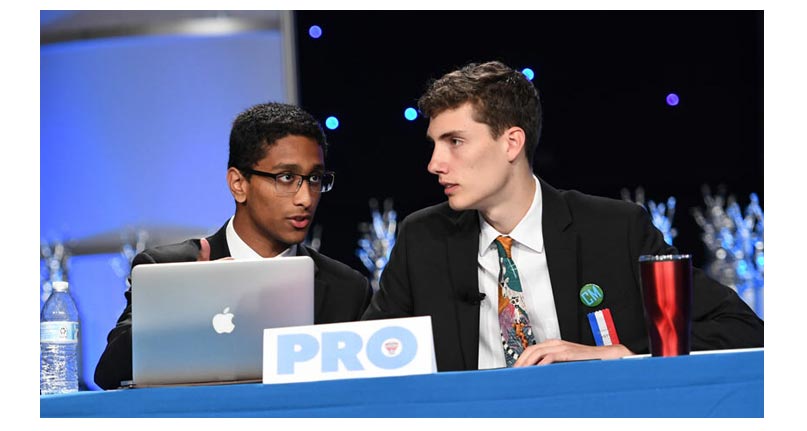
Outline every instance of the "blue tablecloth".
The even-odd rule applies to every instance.
[[[526,368],[460,372],[446,372],[428,375],[364,379],[353,379],[277,385],[247,384],[92,391],[40,397],[40,417],[427,417],[641,417],[763,417],[763,350],[752,350],[663,358],[638,358],[553,364]]]

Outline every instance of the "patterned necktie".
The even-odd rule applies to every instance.
[[[523,294],[517,269],[511,255],[512,238],[505,236],[499,236],[495,241],[498,251],[500,264],[498,314],[504,352],[507,367],[511,367],[527,346],[536,344],[524,301]]]

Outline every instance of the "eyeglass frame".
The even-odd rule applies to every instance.
[[[332,190],[335,180],[335,171],[327,171],[312,173],[308,175],[304,175],[286,171],[286,172],[273,173],[247,168],[239,169],[244,175],[244,173],[273,179],[275,184],[275,192],[294,196],[301,188],[304,180],[308,183],[310,192],[321,193],[325,193]],[[277,189],[279,183],[277,177],[283,175],[291,175],[298,178],[296,189],[292,192],[283,192]],[[324,177],[325,175],[329,175],[333,178],[328,189],[323,191],[321,186],[325,183],[321,183],[319,189],[312,188],[311,177],[317,176]]]

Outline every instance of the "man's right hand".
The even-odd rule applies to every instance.
[[[200,238],[200,249],[199,253],[197,257],[197,261],[210,261],[210,246],[208,240],[205,238]]]
[[[197,261],[210,261],[210,246],[208,240],[204,238],[200,238],[200,250],[197,256]],[[216,260],[234,260],[234,257],[224,257]]]

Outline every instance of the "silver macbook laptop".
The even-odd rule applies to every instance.
[[[132,271],[132,341],[133,387],[181,384],[201,384],[258,381],[262,380],[263,329],[314,324],[314,266],[311,257],[285,257],[280,258],[138,265]]]

